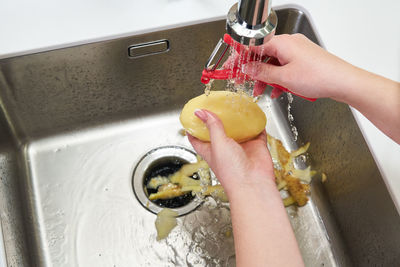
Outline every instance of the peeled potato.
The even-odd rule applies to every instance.
[[[226,134],[238,142],[243,142],[254,138],[264,130],[266,125],[266,116],[259,106],[254,102],[252,98],[246,95],[227,91],[211,91],[208,97],[204,94],[190,100],[184,107],[181,113],[180,118],[181,123],[187,132],[193,136],[203,141],[210,141],[209,133],[205,124],[193,114],[196,109],[206,109],[216,114],[222,120]]]

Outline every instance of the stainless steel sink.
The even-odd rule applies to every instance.
[[[8,266],[234,266],[233,239],[230,235],[229,209],[210,200],[197,209],[179,218],[178,226],[166,241],[157,242],[154,224],[156,216],[137,201],[132,186],[132,177],[136,165],[146,153],[155,148],[166,146],[176,146],[192,149],[186,138],[180,135],[179,111],[187,100],[203,92],[200,76],[204,63],[217,41],[224,32],[224,20],[184,27],[2,60],[0,64],[0,220]],[[287,148],[294,149],[305,141],[311,141],[310,155],[312,166],[327,173],[328,180],[322,184],[318,176],[313,180],[311,201],[304,207],[288,211],[307,266],[397,266],[400,262],[400,219],[373,159],[348,107],[327,99],[320,99],[313,104],[296,97],[290,107],[299,136],[295,142],[287,116],[287,96],[272,100],[265,96],[260,103],[268,117],[268,132],[284,141]],[[316,43],[320,42],[306,14],[297,8],[282,8],[277,10],[279,22],[277,33],[303,33]],[[134,58],[128,56],[129,46],[161,40],[160,53]]]

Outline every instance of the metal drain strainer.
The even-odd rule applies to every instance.
[[[134,170],[133,177],[133,190],[137,198],[144,208],[156,214],[166,207],[170,208],[178,212],[179,216],[184,215],[196,209],[200,204],[190,193],[184,196],[163,202],[153,202],[148,199],[149,192],[145,188],[149,178],[150,178],[156,174],[171,174],[179,169],[182,164],[189,163],[193,163],[197,161],[196,154],[192,151],[186,148],[178,146],[165,146],[163,147],[155,148],[144,155],[139,161]]]

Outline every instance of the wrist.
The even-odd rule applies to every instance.
[[[243,177],[239,183],[231,182],[227,183],[229,184],[224,184],[224,189],[230,201],[237,199],[241,199],[246,198],[250,195],[264,197],[270,192],[278,192],[275,181],[275,179],[273,176],[272,178],[263,176],[261,177],[247,177]],[[253,178],[250,180],[248,179]]]
[[[348,104],[354,106],[360,97],[361,90],[363,94],[370,93],[368,91],[375,82],[375,75],[367,71],[357,67],[339,58],[338,57],[336,63],[330,65],[330,69],[326,72],[329,76],[324,77],[325,81],[322,87],[328,93],[328,97],[336,101]]]

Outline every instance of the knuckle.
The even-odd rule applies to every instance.
[[[269,81],[271,72],[272,65],[270,64],[260,64],[259,67],[260,68],[259,72],[258,72],[262,81],[267,82]]]
[[[286,40],[290,38],[290,35],[288,34],[280,34],[282,35],[277,35],[276,37],[283,40]]]
[[[297,33],[292,35],[293,39],[298,41],[302,41],[307,38],[302,34],[301,33]]]

